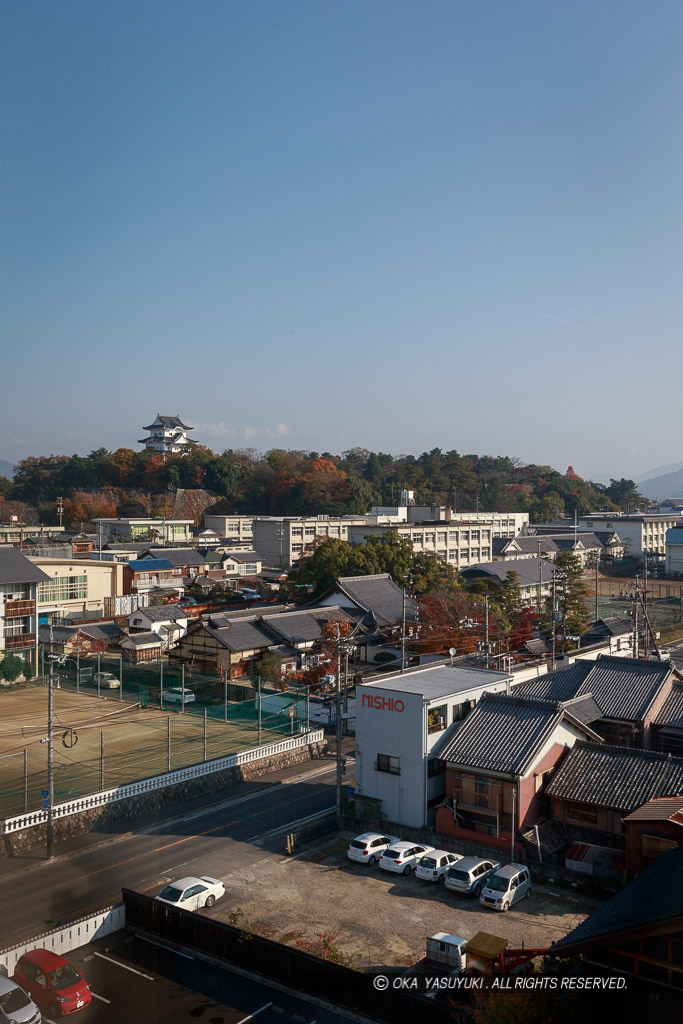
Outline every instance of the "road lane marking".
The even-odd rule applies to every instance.
[[[164,950],[175,954],[189,960],[194,960],[195,957],[179,951],[156,941],[136,933],[135,937],[141,940],[159,947]]]
[[[93,991],[91,991],[91,996],[99,1000],[108,1004],[111,1004],[111,1001],[99,995]]]
[[[121,963],[112,958],[98,952],[95,952],[95,956],[102,958],[120,967],[145,978],[149,980],[155,980],[154,977],[129,966]]]
[[[249,1015],[241,1020],[236,1023],[238,1024],[246,1024],[253,1019],[259,1014],[270,1008],[273,1005],[271,1001],[263,1006],[252,1014]]]

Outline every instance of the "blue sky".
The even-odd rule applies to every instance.
[[[0,323],[3,341],[0,458],[134,446],[158,410],[196,424],[193,437],[215,449],[284,447],[339,452],[357,445],[398,454],[432,449],[510,455],[591,476],[632,476],[683,457],[676,420],[680,396],[683,244],[682,178],[683,6],[677,2],[613,2],[332,0],[46,2],[5,1],[0,16],[3,157],[0,163]]]

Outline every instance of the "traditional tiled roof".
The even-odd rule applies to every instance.
[[[156,427],[162,426],[169,429],[174,428],[179,428],[183,430],[192,430],[194,428],[184,424],[178,416],[172,416],[157,414],[155,421],[151,424],[142,428],[142,429],[150,431]]]
[[[492,771],[524,776],[532,765],[536,756],[561,720],[571,715],[559,702],[529,700],[506,695],[485,693],[453,737],[440,752],[440,760]],[[586,727],[587,733],[593,733]]]
[[[654,798],[627,816],[624,820],[629,821],[641,820],[645,821],[668,820],[683,826],[683,795],[671,798]]]
[[[547,795],[570,801],[631,812],[653,797],[683,795],[683,758],[651,751],[578,742],[573,748],[548,785],[546,791]]]
[[[177,621],[179,619],[185,619],[190,617],[190,610],[187,608],[181,608],[175,604],[162,606],[148,606],[140,608],[128,615],[129,622],[133,617],[140,616],[145,618],[151,622]]]
[[[673,685],[670,693],[661,708],[658,712],[653,721],[657,726],[663,726],[673,728],[679,728],[683,729],[683,683],[678,683]]]
[[[633,633],[634,629],[633,622],[629,619],[615,616],[597,620],[587,629],[582,638],[594,637],[598,638],[616,636],[621,636]]]
[[[262,560],[260,555],[254,550],[245,551],[241,550],[231,552],[227,552],[218,556],[222,560],[230,558],[238,562],[254,562]]]
[[[662,933],[667,922],[671,922],[672,930],[680,931],[683,914],[683,845],[665,853],[610,900],[582,922],[566,936],[551,947],[551,951],[563,953],[598,944],[618,944],[620,936],[637,933],[643,934],[650,930]]]
[[[305,611],[295,611],[272,615],[264,615],[261,620],[265,628],[271,631],[291,644],[314,642],[321,639],[323,635],[322,630],[326,623],[332,620],[336,620],[350,623],[354,621],[342,608],[333,606],[327,606],[322,608],[312,609]]]
[[[121,642],[121,646],[127,647],[130,646],[135,647],[162,646],[163,642],[162,638],[154,632],[148,631],[135,633],[129,635]]]
[[[542,555],[556,552],[560,549],[553,539],[549,537],[525,536],[519,536],[512,538],[492,538],[492,554],[501,555],[507,550],[538,556],[539,549]]]
[[[491,562],[478,563],[460,570],[460,575],[466,580],[487,576],[504,582],[508,573],[516,572],[519,578],[519,585],[525,587],[551,583],[553,568],[552,563],[542,558],[533,557],[529,558],[508,559]]]
[[[11,545],[0,545],[0,584],[7,584],[36,583],[50,581],[50,576],[41,570],[15,548]]]
[[[640,721],[644,719],[669,678],[671,668],[669,664],[646,660],[621,658],[601,655],[594,661],[577,661],[572,667],[514,685],[514,695],[549,700],[569,700],[576,696],[592,695],[605,717],[619,720]]]
[[[371,615],[379,627],[401,623],[403,611],[403,591],[392,579],[390,575],[385,573],[366,576],[346,577],[338,578],[333,587],[312,604],[319,608],[322,601],[338,592],[344,595],[361,610]],[[417,615],[417,604],[409,595],[406,599],[406,618],[413,621]],[[346,602],[340,599],[339,604],[346,607]]]
[[[236,652],[247,650],[268,648],[274,645],[276,641],[259,624],[256,616],[241,618],[230,618],[224,615],[207,615],[202,617],[202,624],[209,634],[216,638],[221,644],[231,651]]]

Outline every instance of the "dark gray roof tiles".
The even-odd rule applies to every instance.
[[[138,609],[128,615],[129,622],[133,617],[140,616],[144,616],[149,622],[156,622],[175,621],[179,619],[185,619],[190,617],[190,610],[187,608],[181,608],[176,604],[164,606],[148,606]]]
[[[337,620],[352,623],[353,619],[341,607],[331,606],[301,611],[285,612],[273,615],[264,615],[261,620],[264,626],[291,644],[314,642],[321,639],[323,627],[328,621]]]
[[[161,646],[163,642],[162,638],[152,631],[147,631],[128,635],[122,643],[123,646],[143,647],[148,646]]]
[[[590,694],[587,694],[562,703],[565,708],[574,718],[583,723],[589,725],[603,717],[603,713]]]
[[[571,751],[547,786],[546,793],[557,798],[629,812],[655,797],[683,794],[683,759],[659,752],[578,742]]]
[[[224,646],[234,652],[267,648],[274,645],[275,641],[258,623],[256,617],[228,619],[224,616],[210,616],[207,621],[201,621],[204,628]]]
[[[493,577],[504,583],[508,572],[517,572],[520,586],[538,586],[539,582],[548,584],[552,578],[553,567],[552,562],[536,557],[526,558],[513,558],[491,562],[483,562],[461,569],[460,574],[465,580],[474,579],[484,576]]]
[[[520,699],[513,696],[485,693],[451,740],[444,747],[439,756],[441,760],[487,770],[523,776],[533,763],[534,758],[556,726],[565,715],[563,704],[556,702]]]
[[[0,545],[0,584],[6,584],[37,583],[49,581],[50,577],[20,552],[11,545]]]
[[[680,930],[680,920],[683,916],[683,845],[665,853],[617,894],[551,947],[552,951],[562,952],[597,944],[615,944],[619,935],[656,929],[659,934],[666,922],[671,921],[676,930]]]
[[[178,416],[173,416],[158,414],[155,420],[152,424],[141,428],[145,430],[151,430],[155,427],[162,426],[169,429],[176,427],[186,430],[190,430],[194,428],[184,424]]]
[[[673,685],[670,693],[653,721],[655,725],[675,728],[679,728],[683,729],[683,683],[679,683]]]
[[[575,697],[591,694],[606,718],[642,722],[669,678],[671,667],[668,663],[600,655],[595,661],[578,661],[570,668],[514,685],[514,695],[534,698],[566,701]]]
[[[517,549],[520,553],[538,556],[540,550],[541,555],[559,551],[558,545],[551,537],[529,536],[519,536],[512,538],[494,538],[492,542],[492,553],[498,556],[508,549],[511,553]]]
[[[339,591],[362,610],[372,615],[378,626],[394,625],[401,622],[403,610],[403,591],[393,580],[389,574],[373,574],[375,575],[338,578],[333,587],[315,603],[319,607],[320,601]],[[406,602],[406,617],[411,620],[416,618],[417,610],[416,602],[408,596]],[[340,604],[346,603],[340,600]]]

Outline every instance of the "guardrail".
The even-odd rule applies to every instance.
[[[54,820],[161,789],[245,764],[251,763],[315,743],[324,741],[324,729],[316,729],[296,737],[249,749],[230,755],[106,790],[92,793],[73,800],[55,804],[52,815]],[[40,809],[0,820],[0,835],[8,834],[45,823],[47,819],[47,809]]]

